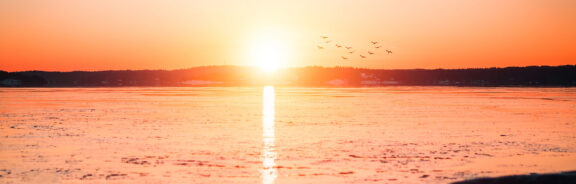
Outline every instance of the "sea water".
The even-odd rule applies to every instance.
[[[500,88],[432,87],[332,88],[298,88],[263,86],[257,87],[60,88],[0,88],[0,183],[265,183],[444,183],[480,177],[576,170],[576,88]]]

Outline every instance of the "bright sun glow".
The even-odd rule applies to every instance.
[[[257,66],[266,72],[273,72],[280,68],[285,66],[288,59],[288,40],[285,33],[275,30],[267,30],[265,31],[256,32],[252,38],[248,57],[249,61],[252,65]]]

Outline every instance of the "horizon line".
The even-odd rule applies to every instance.
[[[572,66],[576,66],[576,64],[565,64],[563,65],[534,65],[516,66],[494,67],[480,67],[458,68],[410,68],[394,69],[372,68],[357,67],[347,66],[332,66],[310,65],[306,66],[286,67],[278,68],[277,70],[297,69],[306,68],[336,68],[344,68],[370,70],[455,70],[478,69],[494,69],[515,68],[538,67],[553,67]],[[213,67],[234,67],[249,68],[259,70],[258,66],[244,65],[203,65],[201,66],[197,66],[185,68],[175,69],[122,69],[100,70],[65,70],[61,71],[49,70],[33,70],[11,71],[7,71],[0,69],[0,72],[16,73],[21,72],[100,72],[123,71],[169,71],[188,70],[200,68]]]

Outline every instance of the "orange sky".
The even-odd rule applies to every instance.
[[[282,66],[304,66],[309,65],[346,66],[393,69],[404,68],[454,68],[576,64],[576,1],[572,0],[340,0],[297,0],[285,1],[263,0],[208,0],[202,1],[180,0],[97,0],[61,0],[57,1],[28,0],[24,1],[0,1],[0,70],[13,71],[32,70],[69,71],[74,70],[175,69],[206,65],[253,65],[246,56],[247,50],[263,32],[271,32],[286,51]],[[349,56],[341,49],[336,49],[332,43],[338,43],[352,46],[359,52]],[[387,55],[381,50],[370,48],[370,40],[381,41],[383,47],[394,51],[393,55]],[[316,49],[316,45],[321,44],[319,35],[328,35],[333,42],[323,50]],[[364,53],[369,50],[377,53],[365,59],[360,59],[357,54]],[[348,56],[350,60],[341,60],[340,56]]]

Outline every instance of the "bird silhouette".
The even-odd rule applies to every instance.
[[[381,48],[381,46],[375,46],[376,49]]]
[[[374,45],[378,43],[377,41],[372,41],[370,42]]]
[[[394,53],[392,51],[388,50],[385,51],[389,54]]]
[[[351,49],[353,47],[344,47],[347,49]]]
[[[373,55],[375,53],[368,51],[367,53],[371,55]]]
[[[366,58],[366,56],[362,55],[358,55],[362,58]]]
[[[350,51],[348,53],[352,54],[356,51]]]
[[[324,47],[318,45],[317,48],[320,49],[324,49]]]
[[[323,39],[327,39],[329,37],[325,36],[319,36]]]
[[[344,60],[347,60],[349,58],[342,56],[340,57]]]
[[[338,48],[341,48],[343,46],[341,45],[336,44],[334,45]]]

